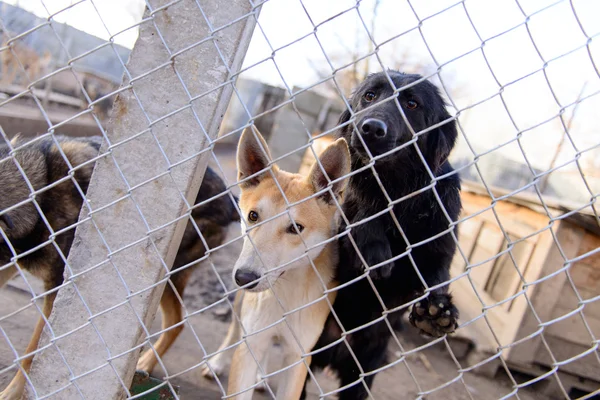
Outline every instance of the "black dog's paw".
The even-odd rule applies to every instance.
[[[390,259],[393,257],[389,244],[381,242],[373,242],[365,245],[361,252],[368,266],[372,267]],[[370,270],[370,276],[374,279],[386,279],[390,277],[395,262],[390,262],[386,264]]]
[[[410,323],[415,327],[419,329],[423,332],[435,337],[440,337],[445,334],[454,332],[458,325],[458,321],[459,313],[456,307],[452,304],[452,300],[450,294],[437,294],[431,293],[428,297],[416,303],[413,307],[409,316]]]

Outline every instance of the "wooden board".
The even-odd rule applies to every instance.
[[[580,313],[577,313],[563,320],[558,321],[550,325],[546,329],[547,333],[546,338],[550,335],[558,339],[564,340],[566,345],[570,343],[578,344],[590,348],[592,345],[593,339],[585,326]],[[595,338],[600,338],[600,319],[594,317],[590,315],[583,310],[582,313]],[[552,312],[552,319],[556,319],[568,314],[574,310],[573,308],[565,308],[557,306]]]
[[[501,224],[504,229],[512,232],[519,237],[523,237],[547,226],[549,222],[548,216],[533,211],[525,207],[514,204],[507,201],[499,201],[494,206],[495,214],[491,212],[485,212],[477,216],[496,225]],[[467,192],[462,192],[461,197],[465,211],[469,214],[485,209],[491,205],[491,200],[488,196],[483,196]]]
[[[467,277],[464,277],[450,284],[450,291],[453,296],[454,305],[460,310],[460,323],[474,321],[463,327],[456,332],[457,336],[463,337],[468,339],[474,343],[478,352],[483,351],[495,352],[499,344],[494,337],[494,332],[501,332],[506,321],[496,313],[488,312],[488,316],[487,321],[480,317],[482,313],[482,305],[477,295],[481,297],[486,304],[491,304],[491,301],[482,290],[477,290],[477,294],[475,292]]]
[[[526,280],[530,282],[553,273],[564,267],[564,261],[550,233],[546,231],[543,241],[538,244]],[[566,279],[566,273],[561,273],[545,281],[532,286],[531,301],[538,317],[543,321],[552,320],[552,314]],[[563,221],[558,225],[554,225],[557,238],[567,258],[571,258],[576,255],[584,233],[583,229]],[[509,355],[512,363],[530,364],[534,359],[540,344],[540,340],[533,340],[531,345]],[[532,313],[527,313],[522,320],[515,324],[516,332],[514,337],[519,338],[530,334],[538,329],[538,322]],[[520,307],[529,307],[526,303]]]
[[[578,253],[580,255],[582,255],[597,249],[600,248],[600,237],[590,232],[586,232],[581,243],[581,246]],[[597,252],[591,255],[590,255],[581,261],[589,265],[593,265],[600,268],[600,252]]]
[[[510,238],[514,241],[533,234],[549,224],[547,216],[542,216],[526,208],[505,202],[496,203],[493,210],[489,208],[491,201],[489,197],[463,192],[463,219],[471,215],[472,217],[459,224],[459,241],[463,250],[468,257],[470,265],[483,263],[472,268],[469,274],[474,287],[466,276],[450,286],[461,315],[461,321],[470,321],[482,316],[482,300],[486,306],[495,306],[487,311],[487,321],[482,318],[464,328],[458,334],[463,335],[474,341],[479,350],[495,350],[499,344],[494,336],[494,333],[502,345],[507,345],[513,342],[527,306],[523,295],[514,300],[498,305],[499,302],[515,294],[523,284],[513,262],[507,254],[497,256],[506,246],[505,237],[501,227],[507,232]],[[529,281],[537,279],[551,239],[548,232],[542,232],[516,244],[513,253],[520,271]],[[454,261],[453,270],[454,276],[464,272],[464,260],[458,254]],[[519,305],[515,312],[510,312],[515,304]],[[540,238],[544,239],[540,245]]]
[[[488,223],[484,223],[476,242],[469,261],[472,266],[470,274],[477,287],[484,290],[489,277],[496,262],[498,253],[504,249],[504,238],[501,231],[498,227]]]
[[[457,249],[452,264],[451,270],[452,276],[456,276],[464,272],[466,267],[466,263],[461,252],[469,259],[476,243],[479,232],[482,227],[483,223],[481,220],[474,218],[466,219],[458,225],[459,237],[458,235],[460,251]]]
[[[524,337],[533,333],[537,328],[537,324],[530,326],[523,326],[524,320],[533,316],[530,306],[524,295],[520,295],[511,302],[506,314],[506,324],[501,335],[502,343],[512,343]],[[553,242],[552,236],[550,232],[546,230],[528,240],[536,240],[526,268],[523,274],[525,282],[534,282],[542,276],[544,267]],[[527,287],[526,292],[530,299],[538,288],[535,284]],[[511,349],[507,349],[505,353],[508,359],[513,353]],[[523,288],[523,283],[519,281],[519,289]],[[521,353],[524,350],[521,349],[513,354]],[[529,348],[528,346],[520,346],[522,347]]]
[[[38,99],[43,100],[47,98],[50,101],[65,105],[71,106],[77,109],[83,109],[87,107],[86,103],[80,99],[75,97],[69,96],[63,94],[50,91],[49,93],[42,89],[32,88],[31,91]],[[9,84],[11,85],[6,85],[0,86],[0,91],[12,95],[18,94],[28,89],[18,85]],[[28,94],[25,96],[30,97],[30,95]]]
[[[566,281],[558,297],[557,307],[569,309],[575,309],[578,305],[579,301],[570,283]],[[584,310],[586,315],[600,319],[600,299],[586,304]],[[598,295],[595,290],[591,290],[580,286],[576,287],[576,288],[583,301],[594,298]]]
[[[592,265],[587,263],[585,258],[584,260],[576,263],[571,266],[570,273],[576,287],[586,289],[594,294],[594,296],[600,295],[600,264]]]
[[[592,353],[562,366],[561,365],[560,370],[566,372],[585,378],[600,381],[600,363],[596,355]],[[559,361],[566,360],[589,349],[589,346],[585,346],[574,344],[570,344],[560,339],[549,335],[546,339],[554,357]],[[537,354],[535,361],[537,363],[549,367],[554,363],[547,351],[540,349]]]
[[[515,294],[522,288],[523,284],[521,277],[526,275],[537,237],[533,239],[515,243],[511,251],[513,258],[507,253],[501,256],[495,266],[489,281],[486,286],[486,290],[495,300],[500,301],[506,299]],[[511,310],[513,301],[502,304],[502,306],[507,312]]]

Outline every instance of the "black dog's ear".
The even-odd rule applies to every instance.
[[[346,108],[342,113],[339,118],[338,122],[338,126],[348,122],[350,120],[351,116],[351,112]],[[347,128],[345,127],[341,128],[343,129]]]
[[[345,109],[343,113],[340,116],[338,123],[338,125],[345,123],[349,121],[351,117],[351,112],[347,109]]]
[[[352,124],[348,124],[342,127],[339,126],[348,122],[351,118],[351,111],[346,108],[341,114],[338,121],[337,125],[338,127],[334,137],[340,138],[344,137],[348,140],[350,139],[349,132],[352,132]]]
[[[446,161],[455,144],[457,136],[456,122],[453,120],[447,122],[443,125],[431,131],[425,135],[425,140],[424,144],[421,148],[424,152],[425,158],[434,174],[438,172],[440,168]],[[448,114],[445,119],[450,117]]]

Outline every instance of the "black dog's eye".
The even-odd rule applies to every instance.
[[[248,216],[248,220],[252,222],[256,222],[257,221],[259,217],[258,213],[252,210],[252,211],[249,212]]]
[[[304,229],[303,225],[296,223],[297,231],[293,224],[290,224],[287,229],[287,233],[293,234],[297,234],[302,232]]]
[[[408,100],[406,103],[406,107],[411,110],[413,110],[417,108],[418,107],[418,103],[416,101],[412,100]]]
[[[369,91],[365,93],[363,97],[365,101],[370,102],[374,101],[376,97],[376,94],[373,92]]]

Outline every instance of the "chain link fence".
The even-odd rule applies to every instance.
[[[433,4],[410,1],[235,1],[191,0],[113,3],[94,0],[59,2],[42,0],[39,5],[1,3],[2,73],[0,108],[0,283],[0,368],[1,398],[148,398],[157,390],[167,398],[234,398],[238,393],[227,392],[229,356],[259,332],[240,328],[240,288],[233,282],[232,269],[252,231],[237,202],[246,180],[238,181],[235,151],[243,130],[260,130],[272,155],[266,171],[275,177],[274,163],[286,171],[308,173],[313,162],[324,172],[328,170],[317,158],[340,130],[348,129],[366,149],[361,114],[351,102],[352,93],[371,73],[381,72],[392,92],[385,101],[397,108],[399,125],[409,122],[399,98],[423,81],[439,87],[450,115],[420,130],[409,126],[411,139],[382,154],[371,154],[353,175],[371,172],[387,202],[379,212],[351,221],[336,202],[346,228],[280,265],[267,265],[273,274],[306,257],[311,249],[343,239],[354,243],[360,227],[381,216],[389,216],[407,246],[390,260],[409,263],[425,288],[389,307],[379,294],[377,273],[390,259],[376,265],[365,262],[359,275],[331,289],[324,286],[319,301],[352,285],[367,284],[383,307],[375,318],[357,326],[341,327],[335,343],[351,350],[357,378],[341,388],[335,370],[311,368],[310,358],[329,348],[302,349],[302,362],[308,369],[307,398],[343,398],[346,390],[360,386],[369,398],[592,398],[600,394],[598,336],[600,332],[600,219],[598,211],[600,140],[596,111],[600,86],[597,3],[590,1],[446,1]],[[455,333],[435,338],[422,335],[407,321],[409,312],[448,287],[460,315]],[[421,196],[440,209],[446,220],[443,231],[412,244],[398,221],[404,205]],[[408,151],[417,153],[428,182],[397,199],[385,189],[396,184],[378,179],[387,160]],[[412,254],[442,236],[456,246],[448,278],[429,286]],[[455,123],[459,140],[449,158],[455,168],[441,173],[431,168],[419,146],[432,130]],[[271,347],[269,361],[252,356],[259,372],[255,383],[239,392],[273,399],[282,376],[298,363],[286,364],[279,358],[282,344]],[[369,369],[353,354],[353,334],[383,323],[390,339],[385,363]],[[440,184],[461,175],[462,214],[454,221],[441,198]],[[263,223],[293,214],[298,204],[318,197],[318,192],[299,202],[288,201],[283,187],[276,183],[286,209]],[[391,69],[423,76],[400,88]],[[315,301],[290,310],[276,321],[291,328],[290,320]],[[150,372],[163,379],[145,387],[139,370]],[[328,301],[331,318],[340,321],[333,303]],[[323,189],[331,193],[336,180]],[[337,122],[346,111],[349,120]]]

